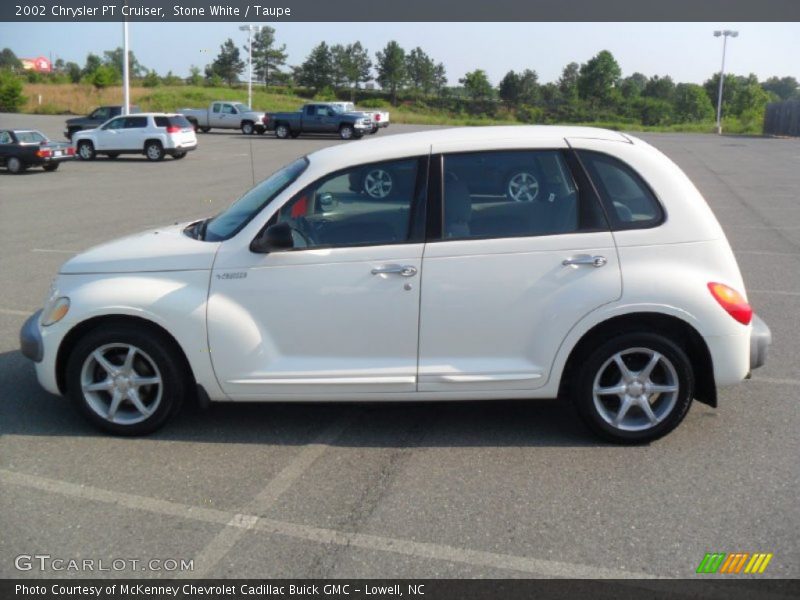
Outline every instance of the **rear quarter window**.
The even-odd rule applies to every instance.
[[[606,208],[613,229],[636,229],[656,227],[664,221],[665,215],[663,209],[649,186],[632,168],[617,158],[598,152],[578,151],[579,157],[595,186]]]

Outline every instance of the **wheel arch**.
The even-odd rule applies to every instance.
[[[131,325],[157,333],[167,339],[173,346],[182,364],[182,368],[190,383],[194,386],[197,382],[197,378],[183,349],[173,334],[162,326],[149,319],[125,314],[111,314],[92,317],[75,325],[64,337],[58,348],[55,368],[56,380],[60,394],[66,394],[66,370],[70,354],[81,338],[91,331],[100,327],[107,327],[116,324],[122,324]]]
[[[693,367],[695,380],[694,396],[698,401],[713,407],[717,407],[717,396],[712,357],[707,345],[701,334],[688,322],[675,316],[656,312],[635,312],[612,317],[595,325],[585,333],[572,348],[564,365],[559,383],[558,392],[559,398],[568,397],[570,386],[575,379],[578,367],[598,344],[614,335],[633,332],[650,332],[662,335],[679,345],[687,354]]]

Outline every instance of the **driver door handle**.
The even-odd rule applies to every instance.
[[[586,255],[578,255],[561,261],[563,266],[593,266],[596,268],[602,267],[608,263],[606,257],[598,255],[593,256],[584,254]]]
[[[371,275],[388,274],[396,274],[405,277],[411,277],[417,274],[417,268],[411,265],[405,265],[392,264],[379,267],[371,269]]]

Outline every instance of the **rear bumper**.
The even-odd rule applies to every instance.
[[[20,341],[20,348],[23,355],[37,363],[43,361],[44,351],[43,342],[39,327],[39,320],[42,310],[40,309],[26,320],[20,331],[19,337]]]
[[[755,369],[764,365],[766,361],[768,349],[772,341],[771,331],[764,321],[756,315],[753,315],[751,332],[750,337],[750,370]]]

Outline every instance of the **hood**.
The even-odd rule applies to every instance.
[[[91,248],[64,263],[60,270],[61,274],[116,273],[201,270],[211,270],[218,243],[196,240],[184,234],[183,230],[190,223],[184,223],[163,228],[155,229],[111,241]]]

